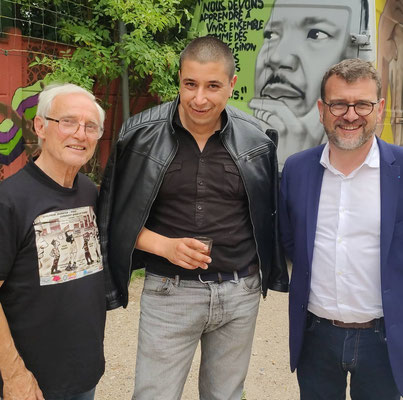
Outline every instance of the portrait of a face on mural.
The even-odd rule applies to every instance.
[[[367,9],[367,0],[310,0],[297,2],[293,0],[276,0],[263,32],[264,40],[256,60],[255,73],[255,97],[249,102],[249,106],[264,128],[276,129],[279,135],[278,156],[280,170],[287,157],[294,153],[317,145],[325,141],[325,134],[320,122],[316,104],[320,94],[321,79],[327,68],[345,58],[358,57],[358,47],[351,42],[351,34],[364,30],[368,20]]]

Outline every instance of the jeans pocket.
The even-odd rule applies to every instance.
[[[147,275],[144,282],[143,293],[146,294],[161,296],[164,295],[169,295],[173,287],[172,279],[166,277],[154,276]]]
[[[313,332],[318,322],[318,318],[314,315],[312,313],[308,312],[306,325],[305,330],[307,332]]]
[[[250,293],[253,293],[261,290],[261,281],[260,276],[257,272],[256,274],[250,275],[246,277],[240,279],[240,281],[244,290]]]
[[[377,331],[376,329],[376,332],[380,341],[382,344],[386,344],[387,342],[386,332],[385,327],[383,322],[382,320],[379,324],[379,327]]]

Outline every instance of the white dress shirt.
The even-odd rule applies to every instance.
[[[312,265],[311,289],[307,309],[319,317],[346,322],[365,322],[383,316],[381,293],[380,270],[380,185],[379,150],[377,142],[374,137],[373,144],[363,164],[346,176],[331,165],[329,159],[329,144],[324,147],[320,162],[325,168],[321,190]]]

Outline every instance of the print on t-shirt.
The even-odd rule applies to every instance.
[[[102,270],[102,263],[99,240],[99,236],[95,214],[92,207],[83,207],[51,212],[38,216],[34,222],[40,281],[40,286],[61,283],[71,280],[81,278],[85,276]]]

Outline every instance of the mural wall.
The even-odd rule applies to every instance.
[[[20,31],[10,29],[10,35],[0,38],[0,74],[2,78],[0,82],[0,180],[14,173],[24,166],[28,158],[37,148],[35,135],[32,128],[32,119],[36,113],[37,95],[41,89],[40,82],[47,71],[36,68],[29,69],[28,64],[32,61],[34,53],[40,50],[38,44],[22,38]],[[32,52],[27,52],[28,48]]]
[[[280,169],[288,155],[324,142],[325,138],[316,107],[322,75],[328,67],[344,58],[359,57],[375,62],[381,74],[383,82],[383,95],[387,100],[384,126],[380,127],[378,134],[387,141],[403,145],[403,0],[199,0],[192,27],[200,33],[215,35],[229,44],[235,56],[238,80],[230,103],[257,117],[264,128],[275,128],[279,133],[279,143],[278,154]],[[36,137],[32,129],[32,120],[35,114],[38,93],[47,71],[28,67],[36,53],[56,54],[66,46],[22,37],[21,32],[10,30],[10,34],[0,38],[0,152],[0,181],[25,165],[29,156],[37,150]],[[121,125],[121,108],[118,82],[113,82],[107,100],[101,91],[97,96],[113,106],[108,110],[104,135],[98,146],[97,161],[102,169],[110,153],[111,144]],[[140,111],[150,101],[144,97],[132,111]]]
[[[36,111],[36,107],[38,100],[38,95],[41,90],[41,80],[33,85],[23,88],[18,88],[14,93],[10,102],[0,102],[0,113],[3,117],[3,121],[0,124],[0,162],[3,166],[3,175],[6,175],[6,168],[11,173],[16,172],[9,166],[16,165],[17,170],[26,163],[27,157],[36,151],[36,136],[32,128],[32,121]],[[32,144],[27,146],[24,144]]]
[[[214,35],[227,43],[232,48],[236,63],[236,72],[238,79],[233,95],[232,100],[233,104],[245,111],[249,110],[247,103],[253,96],[254,90],[254,66],[256,57],[263,42],[263,31],[267,20],[270,15],[273,0],[198,0],[198,4],[193,21],[192,28],[202,34]]]
[[[39,92],[47,80],[48,70],[42,66],[30,66],[36,55],[44,54],[57,56],[68,48],[66,45],[23,36],[18,28],[9,28],[6,35],[0,36],[0,100],[0,181],[15,173],[26,164],[30,156],[34,155],[38,152],[37,137],[33,130],[33,119],[35,115]],[[108,88],[95,86],[94,93],[100,103],[111,105],[107,110],[104,128],[104,133],[98,144],[95,156],[83,169],[90,177],[98,182],[105,166],[111,150],[111,145],[118,133],[122,123],[122,109],[120,91],[120,80],[118,79],[110,84]],[[130,109],[135,113],[140,111],[157,100],[153,97],[147,95],[131,99]]]
[[[34,155],[38,152],[37,137],[33,130],[33,119],[35,115],[39,92],[42,90],[48,71],[45,67],[41,66],[30,67],[31,63],[38,54],[59,55],[61,50],[66,50],[67,46],[62,44],[22,36],[21,31],[15,28],[9,28],[6,35],[0,36],[0,89],[0,181],[13,174],[25,165],[30,156]],[[120,128],[121,122],[120,102],[117,101],[119,85],[114,82],[109,89],[109,96],[107,100],[102,92],[98,93],[98,98],[106,100],[113,105],[109,110],[105,126],[105,133],[98,147],[96,160],[86,167],[88,172],[93,172],[93,166],[104,166],[109,155],[112,138],[112,133]]]
[[[288,156],[296,152],[319,144],[326,140],[316,105],[320,92],[321,78],[328,67],[346,58],[359,57],[376,63],[377,29],[379,20],[378,64],[383,77],[385,95],[388,99],[385,127],[382,137],[388,141],[403,144],[402,130],[403,22],[403,0],[356,0],[199,0],[197,17],[192,27],[203,34],[211,34],[224,40],[233,50],[237,65],[238,80],[231,103],[241,109],[254,115],[260,120],[263,127],[276,129],[279,133],[278,154],[280,169]]]
[[[383,85],[382,97],[387,98],[387,111],[385,121],[386,121],[382,136],[387,140],[399,145],[403,145],[403,0],[388,0],[382,8],[380,3],[377,6],[377,14],[379,22],[378,29],[378,45],[377,68],[381,74]]]

